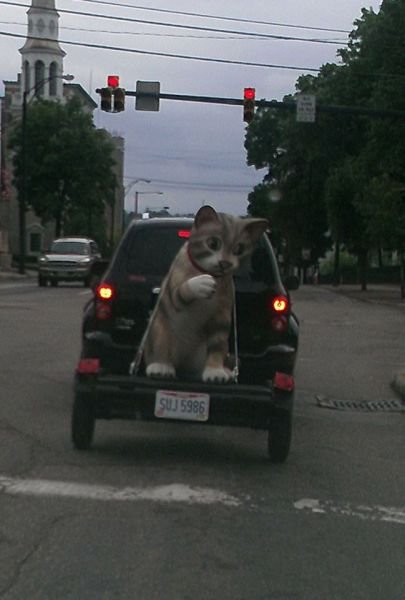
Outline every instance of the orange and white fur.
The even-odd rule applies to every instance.
[[[190,237],[177,254],[162,285],[160,297],[151,322],[145,345],[144,354],[147,376],[160,378],[185,377],[199,379],[208,382],[228,382],[232,372],[224,366],[229,349],[229,337],[234,299],[233,276],[241,261],[251,253],[256,242],[269,225],[265,219],[243,219],[216,212],[211,206],[204,206],[197,213]]]

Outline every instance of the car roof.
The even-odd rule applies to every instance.
[[[133,219],[130,223],[130,227],[143,227],[164,226],[169,225],[178,226],[191,225],[194,223],[194,219],[189,217],[157,217],[159,218],[139,219]]]

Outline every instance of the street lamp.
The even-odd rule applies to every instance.
[[[19,198],[19,273],[24,275],[25,271],[26,241],[26,211],[28,195],[27,190],[26,147],[26,135],[27,113],[28,97],[31,92],[35,92],[42,86],[52,80],[61,78],[67,81],[72,81],[75,76],[68,74],[64,75],[54,75],[43,79],[27,90],[23,91],[22,116],[21,126],[22,132],[22,142],[21,146],[22,158],[22,193]]]

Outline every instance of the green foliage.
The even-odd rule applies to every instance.
[[[357,264],[357,260],[353,255],[346,251],[342,251],[340,255],[340,260],[341,270],[352,271],[356,271]],[[326,276],[333,275],[334,269],[334,256],[329,255],[325,259],[320,260],[320,274]]]
[[[19,195],[24,198],[26,192],[27,204],[44,223],[55,221],[55,235],[60,235],[62,230],[66,233],[86,234],[95,237],[96,233],[104,230],[103,223],[105,205],[112,202],[115,183],[115,177],[113,173],[112,145],[103,131],[95,128],[91,115],[83,112],[79,99],[73,98],[65,104],[40,100],[27,105],[25,136],[26,175],[25,179],[26,191],[24,187],[24,149],[22,123],[17,126],[10,144],[15,153],[14,158],[14,172],[15,182]]]
[[[291,259],[299,264],[302,248],[311,248],[313,261],[322,256],[327,247],[328,233],[336,243],[342,243],[358,256],[360,266],[365,273],[367,255],[372,248],[381,247],[403,250],[405,245],[405,118],[367,117],[340,111],[318,113],[316,124],[298,123],[294,112],[272,109],[260,110],[248,128],[245,141],[248,164],[266,170],[263,181],[249,196],[249,213],[270,217],[275,238],[282,239]],[[303,75],[296,81],[296,92],[316,95],[318,105],[326,105],[405,110],[405,59],[404,44],[405,2],[398,0],[383,0],[378,14],[364,8],[349,37],[349,45],[338,52],[342,64],[323,64],[318,75]],[[280,203],[272,204],[268,191],[276,187],[281,193]],[[284,99],[291,101],[293,96]]]
[[[369,239],[365,217],[362,211],[362,196],[364,185],[362,172],[355,160],[348,157],[345,161],[331,171],[325,185],[325,196],[328,212],[330,228],[334,240],[339,243],[344,243],[350,251],[357,253],[363,249],[367,249],[369,245]]]

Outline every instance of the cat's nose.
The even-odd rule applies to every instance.
[[[222,271],[226,271],[230,269],[233,266],[231,262],[223,260],[219,262],[219,265]]]

